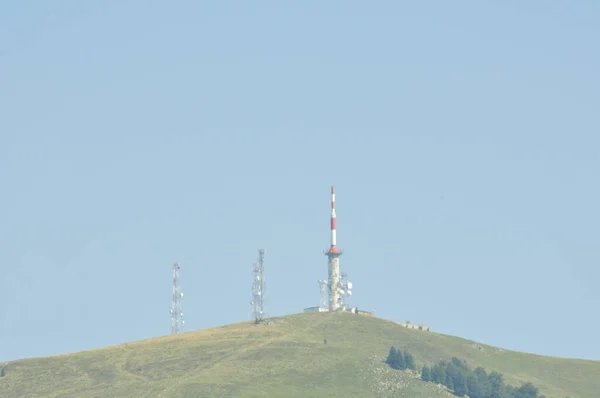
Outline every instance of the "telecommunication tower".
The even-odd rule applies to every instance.
[[[337,311],[340,307],[340,265],[339,258],[343,252],[337,248],[336,221],[335,189],[332,185],[331,190],[331,215],[330,219],[331,225],[331,247],[323,252],[328,258],[328,287],[329,299],[328,306],[330,312]]]
[[[181,290],[179,279],[179,275],[180,267],[178,262],[173,262],[173,282],[172,303],[170,311],[171,317],[171,335],[180,333],[183,329],[184,324],[182,304],[184,294]]]
[[[252,290],[253,298],[251,302],[253,317],[256,324],[260,323],[264,317],[264,293],[265,289],[264,276],[264,257],[265,251],[262,249],[258,249],[258,259],[253,265],[253,279]]]

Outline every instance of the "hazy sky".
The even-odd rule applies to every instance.
[[[340,263],[355,285],[351,303],[387,319],[427,323],[433,331],[461,336],[505,348],[551,355],[599,359],[600,251],[600,135],[600,3],[596,1],[278,1],[211,2],[191,1],[1,1],[0,13],[0,360],[71,352],[169,334],[172,262],[180,260],[187,331],[250,319],[251,267],[259,248],[266,248],[267,311],[271,315],[292,314],[319,302],[318,279],[327,278],[327,265],[323,250],[329,246],[329,185],[337,185],[338,244],[345,251]]]

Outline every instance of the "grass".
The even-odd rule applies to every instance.
[[[408,350],[414,355],[418,366],[455,356],[466,360],[471,367],[480,366],[503,373],[508,383],[517,385],[530,380],[548,397],[597,398],[600,390],[600,362],[546,357],[503,350],[455,337],[404,328],[392,322],[346,313],[310,313],[277,318],[274,325],[257,325],[247,322],[130,343],[102,349],[52,357],[18,360],[6,364],[6,376],[0,379],[0,396],[4,398],[21,397],[340,397],[451,397],[445,390],[431,383],[424,383],[407,373],[391,370],[383,362],[391,345]]]

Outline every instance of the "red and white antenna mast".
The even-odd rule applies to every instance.
[[[337,311],[341,306],[341,294],[344,292],[340,285],[340,271],[339,258],[342,254],[342,251],[337,248],[337,228],[336,221],[335,188],[333,185],[331,188],[331,247],[324,252],[328,257],[328,280],[329,302],[329,311]]]

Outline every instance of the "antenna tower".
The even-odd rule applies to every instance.
[[[264,271],[264,256],[265,252],[263,249],[259,249],[257,262],[253,263],[253,282],[252,287],[253,299],[251,303],[253,311],[253,317],[256,324],[260,323],[264,317],[264,307],[263,309],[265,284],[263,275]]]
[[[324,251],[324,253],[328,258],[328,287],[329,299],[328,306],[330,312],[336,311],[340,309],[340,304],[341,300],[340,295],[341,288],[340,287],[340,265],[339,258],[343,252],[337,248],[336,218],[335,189],[332,185],[331,190],[331,230],[331,245],[329,249]]]
[[[183,295],[184,295],[181,289],[179,281],[179,273],[180,267],[178,262],[173,262],[173,282],[172,303],[170,311],[171,317],[171,335],[180,333],[183,329],[184,322],[182,305]]]

